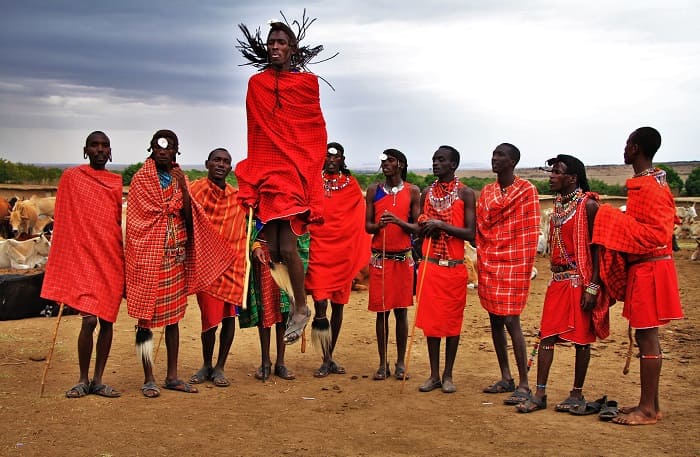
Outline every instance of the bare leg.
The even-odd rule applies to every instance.
[[[397,354],[397,360],[396,367],[399,368],[405,369],[405,355],[407,346],[408,334],[408,327],[407,308],[399,308],[394,310],[394,313],[396,321],[396,332]]]
[[[519,383],[517,389],[524,392],[530,392],[527,376],[527,353],[526,342],[521,328],[519,316],[506,316],[504,320],[505,325],[511,337],[517,366],[519,373]]]
[[[454,336],[446,337],[445,354],[445,365],[443,373],[443,383],[447,380],[452,380],[452,372],[457,352],[460,339],[459,335]]]
[[[93,347],[93,336],[98,320],[96,316],[92,315],[83,317],[81,325],[81,330],[78,339],[78,356],[80,373],[79,382],[90,385],[89,372],[89,367],[92,355]]]
[[[551,336],[541,340],[537,357],[537,383],[535,395],[536,399],[542,399],[546,394],[546,387],[550,370],[554,357],[554,346],[559,336]]]
[[[299,322],[306,318],[309,310],[306,304],[306,292],[304,286],[305,273],[303,263],[298,253],[297,246],[297,237],[292,231],[289,222],[285,221],[279,226],[279,254],[282,262],[285,263],[288,269],[294,295],[294,308],[292,317],[292,321]]]
[[[178,323],[165,326],[165,341],[167,352],[167,371],[166,382],[173,382],[178,380],[177,373],[177,369],[179,350],[179,327]]]
[[[575,364],[574,383],[573,388],[570,394],[571,397],[579,399],[583,398],[583,388],[590,360],[590,345],[580,345],[576,344],[575,347],[576,351],[575,360]]]
[[[220,338],[217,362],[214,371],[223,373],[226,361],[234,339],[235,333],[235,321],[233,317],[228,317],[223,319],[221,331],[219,337]]]
[[[213,355],[216,337],[217,326],[212,328],[202,333],[201,334],[203,364],[202,368],[206,368],[209,373],[213,365]]]
[[[343,320],[344,306],[343,304],[335,303],[331,301],[332,314],[330,322],[331,322],[332,339],[331,348],[331,361],[333,358],[333,352],[336,346],[337,341],[341,330]]]
[[[388,319],[390,312],[376,312],[376,320],[375,329],[377,341],[377,345],[380,361],[379,366],[379,370],[385,370],[385,376],[387,376],[386,369],[388,364],[387,361],[388,339]]]
[[[437,337],[427,337],[427,344],[429,357],[430,367],[430,381],[435,382],[440,382],[439,362],[440,348],[441,342],[441,338]]]
[[[285,328],[285,323],[287,319],[287,313],[283,313],[283,322],[275,324],[276,346],[276,365],[281,366],[285,365],[285,356],[286,346],[283,340]],[[269,360],[269,354],[268,356],[268,362]]]
[[[100,329],[97,340],[96,349],[96,358],[93,379],[93,385],[102,385],[102,378],[111,348],[113,336],[113,324],[102,319],[100,319]]]
[[[640,364],[641,396],[638,407],[631,410],[625,409],[626,412],[613,419],[614,422],[626,425],[642,425],[653,424],[658,421],[658,386],[662,362],[659,340],[658,339],[658,328],[650,328],[646,329],[637,329],[635,335],[641,353]]]
[[[504,381],[509,382],[513,379],[509,365],[507,349],[507,343],[505,329],[505,317],[489,313],[489,315],[491,326],[491,334],[501,374],[501,379]]]

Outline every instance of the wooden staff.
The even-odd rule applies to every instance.
[[[45,385],[45,381],[47,374],[48,370],[50,366],[56,342],[59,326],[62,316],[64,308],[64,304],[60,303],[59,311],[58,313],[57,320],[54,331],[53,338],[48,357],[46,361],[41,380],[40,393],[40,397],[44,397],[43,396]]]
[[[160,334],[158,343],[157,344],[153,358],[153,362],[154,364],[156,360],[158,355],[159,349],[162,343],[164,334],[165,332],[165,327],[164,325],[163,329]]]
[[[382,338],[384,361],[384,369],[385,379],[389,377],[386,368],[387,363],[388,341],[387,329],[388,325],[388,317],[385,306],[385,295],[386,291],[385,284],[385,272],[386,240],[386,229],[382,229],[382,272],[381,276],[382,290],[382,314],[383,318],[382,325]]]
[[[410,355],[414,337],[418,312],[422,294],[424,281],[427,268],[427,264],[423,264],[424,268],[419,281],[417,289],[417,297],[414,318],[406,357],[404,374],[400,391],[400,393],[403,393],[409,369]],[[432,237],[429,237],[427,247],[425,251],[426,254],[422,262],[427,262],[427,257],[430,252],[432,241]]]
[[[250,249],[250,245],[252,233],[253,213],[253,208],[250,206],[248,214],[248,219],[246,239],[246,261],[244,279],[243,288],[242,301],[241,305],[242,309],[247,309],[248,294],[249,286],[249,281],[252,264],[251,254]]]
[[[625,365],[623,369],[623,375],[627,375],[629,372],[631,361],[633,350],[633,343],[632,328],[630,324],[628,327],[628,337],[629,341],[628,352],[627,352]]]
[[[541,331],[538,331],[533,348],[527,363],[527,372],[529,372],[532,366],[533,365],[538,352],[538,348],[541,340]]]

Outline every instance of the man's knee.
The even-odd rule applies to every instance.
[[[98,318],[96,316],[92,315],[88,315],[83,317],[82,322],[82,327],[86,329],[86,330],[93,331],[96,327],[98,322]]]
[[[296,248],[296,245],[292,246],[282,245],[284,246],[280,246],[279,254],[278,254],[281,261],[286,264],[289,264],[299,259],[298,252]]]

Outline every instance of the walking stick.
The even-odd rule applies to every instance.
[[[164,325],[163,329],[160,334],[158,343],[157,344],[154,355],[153,360],[154,364],[155,363],[163,338],[165,330],[165,326]]]
[[[629,341],[628,352],[627,352],[625,365],[623,369],[623,375],[627,375],[629,372],[631,361],[633,349],[633,343],[632,328],[630,324],[628,327],[628,337]]]
[[[252,264],[250,248],[250,245],[252,233],[253,210],[250,206],[248,214],[248,220],[246,238],[246,261],[244,279],[243,288],[242,301],[241,305],[242,309],[247,309],[248,294],[249,286],[249,281]]]
[[[417,288],[417,296],[415,312],[406,358],[404,375],[402,381],[400,393],[403,393],[409,369],[410,357],[414,336],[416,324],[423,288],[423,284],[427,268],[425,264]],[[431,247],[432,241],[432,237],[429,237],[427,247],[425,251],[426,253],[425,257],[422,262],[425,262]]]
[[[387,333],[388,321],[388,317],[385,306],[385,295],[386,291],[385,286],[385,267],[386,245],[386,230],[382,228],[382,273],[381,277],[382,287],[382,314],[383,318],[382,325],[382,345],[384,360],[384,367],[385,380],[388,376],[386,367],[388,364],[387,356],[388,348],[388,337]]]
[[[538,352],[538,348],[541,340],[541,331],[538,331],[533,348],[527,363],[527,372],[529,372],[534,362]]]
[[[64,308],[64,304],[60,303],[59,311],[58,313],[57,320],[54,331],[53,338],[48,357],[46,361],[41,380],[40,393],[40,397],[44,397],[43,396],[45,385],[45,381],[47,374],[48,370],[50,366],[56,342],[58,331],[59,326],[62,316]]]

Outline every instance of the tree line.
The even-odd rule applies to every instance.
[[[0,159],[0,183],[13,184],[33,184],[56,185],[64,169],[53,167],[47,167],[18,163],[14,163],[4,159]],[[700,166],[693,169],[685,182],[672,167],[663,164],[656,165],[666,171],[668,184],[677,195],[700,196]],[[589,179],[591,190],[603,195],[625,196],[624,186],[607,184],[599,179]],[[384,178],[381,172],[372,173],[352,172],[360,185],[364,189],[374,182],[383,182]],[[435,181],[435,176],[431,174],[419,175],[410,171],[407,176],[407,181],[413,183],[423,190]],[[472,177],[460,177],[460,181],[478,192],[487,184],[495,181],[495,176],[491,178]],[[121,171],[123,182],[125,186],[129,185],[134,174],[142,167],[143,163],[139,162],[128,166]],[[545,179],[541,180],[531,179],[540,194],[550,194],[549,181]],[[191,181],[207,176],[207,171],[192,169],[184,172]],[[227,182],[236,185],[236,179],[233,173],[227,177]]]

